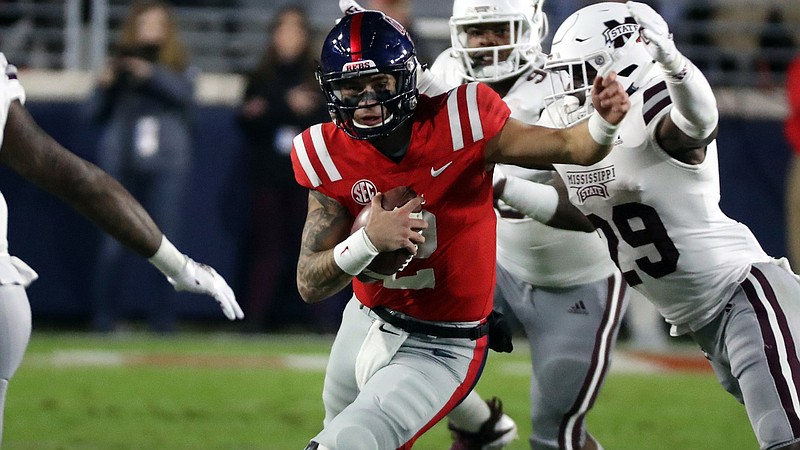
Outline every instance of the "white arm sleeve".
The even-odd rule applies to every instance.
[[[556,212],[559,199],[558,193],[555,187],[545,184],[533,182],[513,176],[506,176],[504,188],[500,196],[501,200],[521,213],[542,223],[546,223],[552,219]]]
[[[673,102],[673,106],[670,112],[670,117],[677,127],[689,136],[695,139],[702,139],[708,137],[716,128],[719,116],[715,96],[708,81],[700,70],[689,60],[679,54],[679,66],[673,69],[664,67],[668,91]]]
[[[168,277],[174,276],[181,272],[186,265],[188,260],[186,256],[182,253],[162,234],[162,241],[156,253],[147,260]]]

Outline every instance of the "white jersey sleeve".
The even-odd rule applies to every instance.
[[[449,48],[438,55],[434,62],[429,69],[432,75],[436,76],[441,83],[451,88],[458,86],[464,83],[461,71],[459,69],[459,61]],[[420,92],[423,94],[430,95],[428,92]]]
[[[26,264],[17,258],[9,255],[8,250],[7,230],[8,224],[8,208],[4,197],[0,194],[0,284],[19,284],[27,286],[32,281],[37,278],[37,274]],[[0,148],[2,148],[6,123],[10,106],[13,101],[17,100],[24,103],[25,99],[25,92],[18,80],[16,67],[8,63],[4,54],[0,53],[0,103]]]

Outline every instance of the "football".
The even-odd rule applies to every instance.
[[[390,252],[382,252],[377,255],[362,274],[357,277],[361,280],[368,282],[377,280],[378,278],[370,277],[370,271],[379,277],[384,276],[390,276],[396,273],[404,267],[412,255],[406,249],[400,249]],[[411,187],[405,186],[398,186],[383,193],[381,205],[384,210],[390,211],[402,206],[417,196],[417,194]],[[370,208],[367,204],[356,217],[351,228],[351,233],[366,225],[369,216]],[[421,206],[413,210],[414,214],[422,211]]]

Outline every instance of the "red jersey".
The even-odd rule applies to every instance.
[[[423,233],[426,241],[408,266],[389,280],[365,284],[354,278],[353,287],[357,298],[368,307],[381,305],[407,314],[417,319],[433,321],[474,321],[484,319],[492,309],[495,271],[496,221],[493,206],[491,173],[486,171],[485,144],[500,131],[510,114],[509,108],[493,90],[479,83],[469,83],[436,97],[421,96],[412,119],[412,133],[408,151],[400,162],[394,162],[376,149],[369,141],[353,139],[332,123],[314,125],[295,137],[291,156],[296,180],[303,186],[318,191],[344,205],[354,218],[377,192],[403,185],[410,186],[427,201],[423,206],[429,226]]]
[[[792,62],[787,72],[786,79],[786,93],[789,109],[789,113],[785,121],[785,134],[795,154],[800,155],[800,57],[796,57]]]

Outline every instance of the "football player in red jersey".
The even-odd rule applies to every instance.
[[[354,296],[347,306],[330,355],[323,392],[325,410],[324,429],[312,440],[306,449],[387,449],[410,448],[418,437],[448,413],[475,385],[486,357],[495,275],[495,220],[492,191],[492,163],[508,163],[540,168],[554,163],[593,164],[609,153],[618,125],[629,109],[629,99],[612,73],[596,78],[591,98],[597,110],[585,123],[559,130],[528,125],[510,118],[508,107],[494,91],[479,83],[464,84],[438,97],[419,96],[416,87],[417,64],[413,42],[401,25],[378,11],[367,11],[343,17],[330,32],[323,45],[318,76],[334,122],[313,126],[294,138],[292,156],[296,180],[311,191],[297,272],[298,289],[304,300],[311,303],[323,300],[353,282]],[[370,283],[356,279],[379,252],[408,248],[416,256],[401,272]],[[420,196],[392,211],[383,211],[380,192],[402,185],[411,186]],[[368,204],[371,210],[366,226],[350,234],[353,218]],[[422,204],[422,218],[408,214]]]

